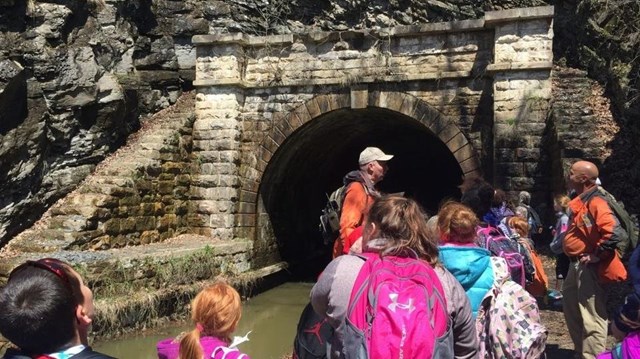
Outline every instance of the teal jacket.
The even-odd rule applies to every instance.
[[[491,255],[488,250],[478,247],[441,246],[439,249],[439,257],[445,268],[450,271],[463,287],[470,301],[474,319],[477,315],[478,311],[483,298],[492,287],[494,282],[494,275],[491,262]]]

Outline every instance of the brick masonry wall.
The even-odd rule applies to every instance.
[[[8,246],[14,250],[27,252],[54,251],[58,249],[83,249],[100,250],[153,243],[187,232],[194,220],[193,205],[190,201],[191,173],[202,170],[192,164],[192,131],[194,120],[194,93],[189,93],[182,96],[174,107],[163,111],[151,118],[143,125],[143,129],[112,157],[101,164],[92,175],[73,192],[51,208],[38,225],[20,234]]]
[[[373,30],[254,37],[241,34],[193,36],[197,49],[195,85],[198,89],[197,126],[206,126],[210,139],[209,145],[215,147],[227,140],[229,125],[239,140],[236,147],[224,147],[238,163],[223,170],[236,173],[241,181],[232,185],[210,184],[206,193],[233,196],[224,228],[203,225],[202,231],[233,237],[256,238],[256,245],[272,232],[259,190],[262,176],[276,150],[297,128],[320,115],[336,109],[376,107],[390,109],[420,121],[448,145],[466,174],[482,172],[499,187],[512,192],[523,190],[537,191],[547,185],[537,167],[551,92],[550,72],[552,57],[552,7],[487,12],[485,19]],[[263,248],[274,248],[266,238]],[[201,213],[206,219],[218,213]]]

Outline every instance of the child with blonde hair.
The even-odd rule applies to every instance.
[[[204,358],[223,359],[250,359],[247,355],[242,353],[236,348],[236,344],[231,342],[231,335],[236,328],[241,316],[241,301],[239,293],[231,286],[221,281],[202,290],[193,300],[191,306],[191,317],[195,324],[193,329],[180,338],[170,338],[160,341],[157,345],[158,359],[200,359]]]
[[[525,287],[526,290],[535,297],[542,298],[547,294],[548,288],[548,279],[541,261],[534,247],[532,240],[527,237],[530,232],[530,227],[526,219],[515,216],[508,219],[507,223],[512,232],[517,233],[516,240],[521,246],[525,248],[528,259],[534,267],[534,270],[531,281],[528,281]]]
[[[443,205],[438,214],[438,226],[440,233],[440,238],[444,245],[471,246],[476,246],[475,240],[476,238],[476,228],[479,224],[479,220],[470,208],[460,203],[454,202],[448,202]]]

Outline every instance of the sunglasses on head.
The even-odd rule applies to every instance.
[[[33,267],[43,269],[48,271],[52,273],[62,281],[67,288],[73,292],[70,280],[62,262],[56,259],[52,258],[44,258],[35,261],[29,260],[15,268],[9,275],[9,281],[13,275],[13,274],[26,267]]]

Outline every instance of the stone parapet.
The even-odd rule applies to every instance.
[[[412,81],[423,81],[474,76],[478,70],[489,66],[489,71],[502,71],[512,69],[551,68],[548,56],[553,36],[549,23],[553,17],[553,6],[486,12],[484,19],[404,26],[374,30],[356,30],[340,32],[317,32],[264,36],[255,36],[243,34],[225,34],[195,35],[192,40],[198,50],[195,86],[202,87],[232,85],[244,88],[263,88],[280,86],[328,85],[332,84]]]
[[[490,60],[492,43],[491,31],[468,33],[417,33],[413,35],[379,37],[361,35],[356,44],[346,36],[342,38],[325,37],[323,42],[312,41],[312,36],[302,37],[288,42],[273,42],[272,37],[262,38],[243,36],[247,41],[236,41],[238,37],[226,35],[233,43],[215,41],[198,43],[198,57],[196,63],[196,78],[194,85],[201,88],[224,85],[232,85],[244,88],[263,88],[285,86],[338,85],[342,84],[431,80],[472,76],[477,69],[485,67]],[[226,38],[216,36],[210,35],[215,38]]]

